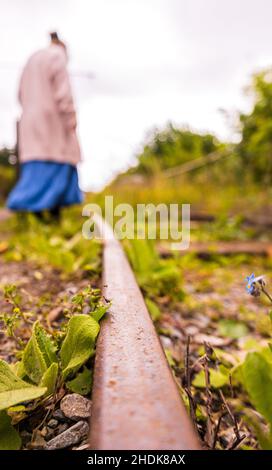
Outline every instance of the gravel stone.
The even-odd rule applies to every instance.
[[[47,445],[45,446],[45,450],[54,450],[63,449],[72,446],[81,442],[88,435],[89,431],[89,424],[85,421],[79,421],[71,427],[51,440],[47,442]]]
[[[68,423],[63,423],[59,425],[58,429],[55,430],[57,434],[60,434],[67,430],[70,426],[71,427],[72,424],[69,425]]]
[[[68,421],[67,418],[60,409],[55,410],[52,414],[52,417],[56,420],[60,422],[66,422]]]
[[[49,427],[47,427],[46,430],[47,431],[45,436],[45,440],[48,441],[52,439],[55,435],[55,432],[56,430]]]
[[[168,349],[166,348],[171,348],[172,344],[172,342],[170,338],[163,335],[160,335],[160,340],[162,344],[163,348]]]
[[[78,394],[74,393],[65,396],[61,401],[60,408],[64,415],[71,420],[78,421],[82,419],[87,419],[90,417],[91,409],[91,401]]]
[[[47,422],[48,427],[52,428],[53,429],[57,427],[58,425],[58,420],[56,419],[50,419],[48,423]]]

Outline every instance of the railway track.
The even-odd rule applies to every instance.
[[[141,293],[125,255],[119,242],[115,239],[111,229],[101,218],[95,215],[95,222],[104,239],[103,266],[103,274],[104,296],[111,300],[111,306],[105,319],[102,323],[96,351],[92,404],[92,414],[90,426],[90,448],[95,449],[168,449],[199,449],[200,445],[192,424],[181,401],[177,387],[146,307]]]
[[[194,427],[182,403],[177,385],[168,364],[142,295],[121,245],[114,237],[111,227],[96,214],[94,221],[103,239],[103,295],[112,302],[109,311],[102,323],[97,343],[93,385],[89,443],[90,448],[96,450],[118,450],[122,449],[155,450],[202,449]],[[231,248],[228,244],[221,244],[222,254],[244,252],[271,255],[271,244],[248,245],[244,242],[238,246],[234,241]],[[209,246],[199,244],[192,249],[202,253],[218,251],[218,246]],[[0,220],[8,219],[9,213],[0,211]],[[160,254],[167,256],[169,251]]]
[[[168,449],[200,449],[201,446],[194,427],[181,401],[173,375],[168,365],[159,340],[132,271],[120,244],[114,237],[111,228],[99,217],[95,215],[95,222],[99,230],[104,236],[103,269],[103,295],[112,301],[112,305],[106,318],[102,323],[97,345],[92,402],[92,414],[90,426],[90,448],[100,450],[109,449],[113,450],[122,449]],[[206,246],[205,244],[192,247],[192,251],[202,254],[217,253],[227,255],[244,253],[270,257],[272,253],[271,243],[251,242],[233,242]]]
[[[103,240],[103,296],[111,302],[109,310],[102,322],[96,350],[90,423],[89,448],[96,450],[177,450],[200,449],[201,445],[194,427],[182,402],[178,388],[144,301],[143,297],[121,245],[115,238],[111,227],[95,214],[94,220]],[[0,218],[2,222],[10,217],[9,211],[0,211]],[[52,322],[58,319],[59,314],[56,310],[48,320]]]

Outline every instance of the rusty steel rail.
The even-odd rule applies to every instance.
[[[94,216],[95,225],[104,236],[103,266],[103,295],[112,302],[108,313],[101,324],[101,331],[97,342],[92,400],[92,413],[90,427],[90,447],[97,450],[144,449],[164,450],[181,449],[200,449],[200,445],[192,424],[182,403],[178,390],[147,309],[144,300],[120,243],[115,239],[111,228],[98,216]]]

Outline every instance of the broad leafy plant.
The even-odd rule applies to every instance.
[[[181,287],[181,272],[173,259],[161,259],[156,251],[154,240],[141,240],[136,239],[132,240],[126,240],[125,248],[139,284],[144,294],[148,309],[154,322],[160,318],[160,312],[156,302],[157,299],[166,295],[172,300],[183,300],[184,293]]]
[[[73,297],[73,302],[78,313],[74,313],[69,320],[63,332],[59,332],[54,335],[48,333],[38,320],[32,326],[32,334],[22,352],[21,360],[14,364],[10,364],[0,359],[0,449],[18,449],[21,445],[20,436],[12,425],[11,418],[17,411],[27,416],[28,412],[42,405],[49,396],[56,394],[61,387],[65,387],[70,391],[86,395],[90,393],[92,380],[91,371],[88,367],[88,362],[95,352],[95,344],[99,329],[99,321],[106,312],[107,306],[100,299],[100,291],[88,288]],[[86,306],[86,298],[88,306],[89,313],[80,313]]]
[[[261,447],[266,450],[272,450],[272,402],[271,398],[272,390],[272,343],[270,342],[267,347],[263,347],[258,350],[248,353],[243,363],[238,369],[238,376],[240,380],[247,392],[250,400],[255,408],[265,419],[267,426],[262,425],[255,414],[250,413],[247,417],[249,422],[255,430]],[[264,276],[255,277],[253,273],[251,276],[247,277],[247,290],[250,295],[257,297],[264,294],[272,304],[272,299],[265,286]],[[272,310],[269,315],[272,322]]]

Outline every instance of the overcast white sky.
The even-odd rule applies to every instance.
[[[178,125],[188,124],[195,130],[215,132],[222,139],[230,139],[234,137],[233,129],[219,110],[223,108],[231,112],[249,107],[249,99],[244,97],[242,92],[252,72],[261,67],[272,64],[272,0],[0,0],[0,145],[14,145],[14,122],[21,112],[16,102],[17,86],[21,68],[31,53],[47,44],[47,33],[51,30],[57,30],[69,46],[71,72],[93,72],[93,78],[73,76],[72,81],[78,111],[79,131],[84,160],[80,170],[82,188],[87,189],[101,187],[112,175],[130,164],[150,128],[163,125],[170,120]]]

